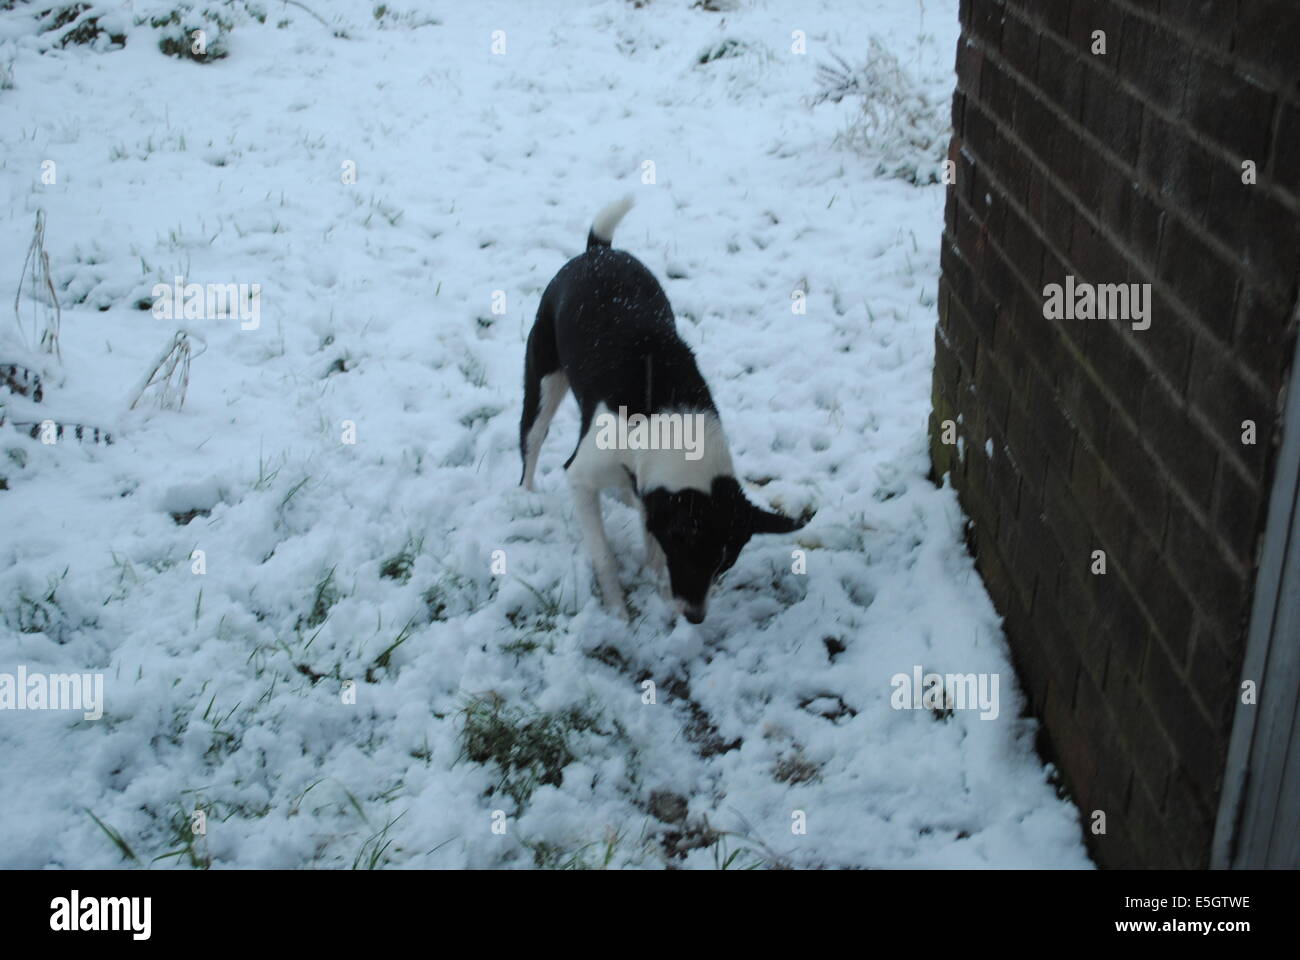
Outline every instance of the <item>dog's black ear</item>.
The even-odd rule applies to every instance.
[[[778,513],[766,511],[757,507],[753,507],[750,521],[753,532],[757,534],[781,534],[790,533],[800,529],[806,525],[807,520],[793,519]]]

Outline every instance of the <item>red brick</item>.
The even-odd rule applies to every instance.
[[[1226,446],[1235,453],[1241,452],[1242,421],[1253,420],[1258,424],[1271,422],[1273,398],[1257,390],[1252,382],[1243,375],[1239,363],[1223,345],[1206,337],[1200,337],[1194,345],[1189,392],[1190,399]],[[1251,459],[1247,454],[1242,460]]]
[[[1237,0],[1237,18],[1234,36],[1234,54],[1265,70],[1275,78],[1290,86],[1292,91],[1300,90],[1300,74],[1296,70],[1296,51],[1300,49],[1300,7],[1292,0]]]
[[[1039,55],[1035,80],[1038,87],[1052,104],[1071,118],[1078,119],[1082,107],[1084,66],[1076,52],[1048,35],[1043,35],[1039,42]]]
[[[967,40],[960,47],[950,155],[959,169],[945,206],[931,431],[941,418],[962,414],[969,455],[954,465],[952,448],[931,444],[935,470],[949,469],[970,522],[967,541],[1003,621],[1031,708],[1045,719],[1041,747],[1058,757],[1065,783],[1085,809],[1107,809],[1111,831],[1089,847],[1107,865],[1204,867],[1232,716],[1258,538],[1265,510],[1275,402],[1285,382],[1295,335],[1292,313],[1300,277],[1300,77],[1294,69],[1296,5],[1266,0],[961,0]],[[1068,275],[1096,283],[1152,283],[1151,328],[1134,332],[1128,320],[1047,321],[1041,288]],[[1108,31],[1109,56],[1097,59],[1087,52],[1094,26]],[[1093,548],[1107,551],[1108,574],[1096,577],[1088,570]],[[1258,163],[1259,184],[1240,183],[1243,153]],[[1258,444],[1241,447],[1240,421],[1256,420]]]
[[[1006,12],[1001,0],[979,0],[973,6],[970,23],[969,34],[981,40],[991,48],[996,49],[1000,46],[1001,41],[1002,23],[1005,18]]]
[[[1143,689],[1167,736],[1174,748],[1178,766],[1206,796],[1213,796],[1226,751],[1227,733],[1214,730],[1196,702],[1190,698],[1187,679],[1178,664],[1161,645],[1154,645],[1149,649],[1142,679]],[[1188,642],[1183,638],[1184,648]]]
[[[1086,355],[1093,368],[1105,374],[1107,390],[1119,408],[1125,411],[1135,422],[1140,420],[1141,400],[1145,385],[1150,377],[1143,359],[1135,349],[1135,336],[1140,334],[1126,325],[1122,328],[1114,323],[1095,321],[1088,324],[1087,350]]]
[[[1190,61],[1188,77],[1189,83],[1185,98],[1183,113],[1194,128],[1205,133],[1232,153],[1237,160],[1254,158],[1258,163],[1268,156],[1275,99],[1274,94],[1214,59],[1194,54]]]
[[[1122,328],[1127,330],[1137,348],[1152,370],[1159,371],[1179,396],[1185,395],[1196,325],[1183,316],[1183,312],[1186,308],[1175,304],[1158,285],[1153,285],[1150,292],[1149,311],[1150,327],[1144,330],[1133,330],[1131,324],[1125,323]]]
[[[1002,25],[1002,52],[1009,65],[1023,76],[1032,81],[1036,75],[1040,40],[1038,31],[1017,16],[1009,15]]]
[[[1276,185],[1289,192],[1293,199],[1300,200],[1300,103],[1286,102],[1279,105],[1278,128],[1274,143],[1272,160],[1268,167],[1269,176]]]
[[[1236,0],[1160,0],[1159,9],[1162,16],[1177,27],[1194,35],[1199,43],[1224,52],[1231,46]]]
[[[1209,505],[1217,454],[1214,445],[1191,420],[1185,407],[1170,395],[1166,386],[1153,379],[1144,391],[1140,427],[1143,436],[1169,472],[1197,506],[1204,508]],[[1113,445],[1109,451],[1114,455]]]
[[[1123,28],[1124,14],[1120,7],[1109,0],[1073,0],[1070,7],[1070,19],[1069,36],[1072,44],[1084,58],[1104,69],[1110,69],[1119,57],[1118,41]],[[1098,29],[1105,33],[1105,54],[1093,54],[1094,39],[1093,35]]]
[[[1110,419],[1106,445],[1107,465],[1123,485],[1124,492],[1133,505],[1137,521],[1157,541],[1163,532],[1168,496],[1167,482],[1164,478],[1157,462],[1146,449],[1137,434],[1132,432],[1123,418],[1115,416]]]
[[[1209,853],[1215,826],[1215,813],[1207,796],[1217,796],[1221,776],[1217,775],[1210,783],[1194,784],[1183,770],[1178,770],[1170,781],[1166,790],[1164,809],[1162,818],[1167,832],[1184,839],[1179,866],[1188,869],[1204,870],[1209,868]],[[1221,762],[1223,751],[1208,743],[1202,747],[1202,754]]]
[[[1189,595],[1195,598],[1196,607],[1218,628],[1230,635],[1243,628],[1246,621],[1250,584],[1243,571],[1228,559],[1213,533],[1207,530],[1203,519],[1183,505],[1178,498],[1172,498],[1170,504],[1164,548],[1166,555],[1179,558],[1174,573]]]
[[[1276,198],[1260,189],[1251,194],[1246,214],[1252,227],[1246,233],[1246,257],[1256,283],[1276,297],[1294,302],[1299,272],[1295,269],[1300,260],[1300,217]]]
[[[1095,69],[1087,71],[1084,83],[1082,121],[1092,134],[1113,151],[1130,167],[1136,167],[1142,124],[1143,111],[1141,103],[1124,89],[1113,75]]]
[[[1184,215],[1197,222],[1204,220],[1210,201],[1214,170],[1221,162],[1180,127],[1152,112],[1143,113],[1143,126],[1139,162],[1141,175],[1166,205],[1175,204],[1183,208]]]
[[[1204,329],[1226,342],[1230,337],[1238,287],[1237,275],[1232,264],[1203,239],[1201,235],[1177,218],[1169,218],[1164,227],[1158,271],[1159,278],[1167,283],[1184,306],[1200,323]]]
[[[1189,659],[1188,676],[1190,689],[1217,729],[1225,731],[1230,729],[1240,690],[1241,672],[1240,657],[1228,657],[1214,635],[1214,628],[1207,625],[1199,628],[1195,634]]]
[[[1130,13],[1125,16],[1120,35],[1119,52],[1119,74],[1123,79],[1137,87],[1153,106],[1176,114],[1180,108],[1185,87],[1191,50],[1186,42],[1167,29],[1154,25],[1143,17]]]
[[[1282,386],[1284,371],[1288,368],[1293,351],[1296,331],[1293,325],[1288,331],[1289,303],[1274,298],[1264,291],[1247,288],[1239,298],[1233,337],[1234,352],[1246,368],[1254,371],[1273,394]]]

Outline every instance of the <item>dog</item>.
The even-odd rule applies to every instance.
[[[604,531],[599,496],[607,488],[641,512],[647,561],[662,584],[667,572],[667,598],[692,625],[705,620],[711,587],[734,563],[753,534],[788,534],[806,523],[758,508],[747,499],[736,478],[718,412],[691,350],[676,332],[674,313],[662,288],[649,269],[629,253],[611,248],[613,232],[633,203],[628,196],[600,211],[590,228],[585,252],[565,263],[545,289],[527,342],[520,438],[523,488],[532,491],[541,446],[563,397],[571,390],[581,410],[581,427],[577,446],[564,467],[604,605],[626,621],[628,614],[615,560]],[[674,434],[683,442],[655,443]]]

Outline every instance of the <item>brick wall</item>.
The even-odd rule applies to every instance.
[[[971,520],[970,544],[1005,626],[1031,710],[1043,723],[1042,751],[1058,765],[1083,814],[1106,813],[1106,834],[1088,838],[1101,865],[1206,867],[1240,671],[1253,578],[1293,337],[1300,259],[1300,3],[1291,0],[962,0],[951,153],[956,178],[947,195],[930,434],[936,477],[948,473]],[[1046,320],[1044,288],[1069,276],[1083,283],[1151,283],[1150,328],[1136,331],[1128,320]],[[955,422],[960,444],[945,443],[944,421]],[[1257,443],[1242,443],[1246,420],[1256,423]],[[1095,550],[1105,551],[1106,573],[1093,574]],[[1242,182],[1246,160],[1254,161],[1257,183]],[[1097,30],[1105,32],[1105,54],[1093,53]]]

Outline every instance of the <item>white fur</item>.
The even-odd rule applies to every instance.
[[[541,395],[538,414],[526,437],[526,449],[524,483],[524,488],[532,492],[535,488],[534,478],[541,448],[549,429],[550,424],[569,387],[567,378],[563,371],[558,371],[541,378]]]
[[[698,460],[687,460],[684,450],[645,450],[602,448],[596,444],[597,429],[589,428],[582,438],[566,475],[573,493],[585,544],[592,559],[596,578],[606,605],[619,616],[627,617],[624,597],[617,576],[617,565],[605,534],[599,500],[600,490],[611,489],[625,502],[633,492],[631,474],[640,492],[661,488],[673,493],[688,488],[710,493],[714,476],[734,476],[731,458],[720,422],[714,413],[706,413],[702,455]],[[641,510],[647,564],[666,582],[666,559],[655,538],[644,525],[645,513]],[[611,413],[603,403],[596,407],[595,416]]]
[[[627,194],[619,200],[608,205],[597,214],[591,226],[591,232],[597,237],[607,243],[611,242],[614,230],[633,205],[634,201],[632,194]]]
[[[686,489],[695,489],[705,493],[711,492],[713,479],[718,476],[734,476],[734,470],[725,435],[716,414],[704,413],[704,428],[700,459],[690,460],[683,449],[602,449],[596,442],[597,431],[591,427],[582,438],[569,470],[570,477],[585,487],[596,490],[629,486],[628,471],[635,479],[636,489],[642,493],[661,488],[671,493]],[[616,416],[602,403],[597,406],[593,419],[593,425],[600,416]]]
[[[735,475],[724,432],[715,413],[700,411],[678,411],[704,417],[698,459],[689,459],[687,449],[636,449],[598,446],[596,423],[614,415],[603,402],[598,406],[586,433],[582,436],[566,474],[573,494],[576,512],[604,603],[617,615],[627,620],[628,612],[617,574],[617,564],[605,533],[599,498],[601,490],[612,489],[619,498],[640,508],[647,562],[663,582],[667,580],[666,557],[645,523],[645,507],[634,494],[661,488],[671,493],[690,488],[710,494],[714,477]],[[532,491],[539,451],[553,417],[570,384],[562,371],[542,379],[539,412],[526,437],[524,486]],[[635,202],[630,194],[600,210],[592,223],[591,234],[609,244],[616,227]]]
[[[585,545],[593,563],[593,567],[604,603],[612,611],[625,620],[630,619],[617,573],[617,564],[605,534],[599,500],[599,490],[582,486],[570,473],[570,484]]]
[[[695,489],[705,493],[711,493],[713,479],[719,476],[734,476],[734,468],[726,438],[719,420],[713,412],[699,412],[702,417],[703,431],[700,443],[700,458],[691,461],[681,449],[637,450],[624,451],[634,460],[630,467],[636,477],[638,490],[645,492],[660,487],[671,493],[686,489]]]

